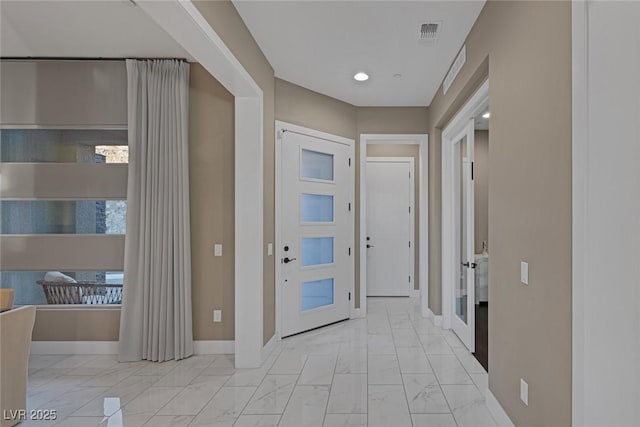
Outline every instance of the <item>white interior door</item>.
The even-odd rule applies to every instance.
[[[413,288],[413,218],[414,214],[413,201],[414,190],[413,185],[413,158],[367,158],[366,173],[367,183],[366,187],[367,267],[367,296],[410,296]]]
[[[474,123],[472,119],[469,124],[455,141],[454,150],[454,216],[456,248],[456,280],[454,288],[452,314],[452,329],[471,352],[475,352],[475,273],[474,250],[474,189],[473,172],[474,150]]]
[[[281,302],[282,336],[287,336],[349,318],[350,292],[353,282],[351,245],[354,228],[351,201],[354,173],[350,165],[351,147],[345,144],[326,140],[286,130],[282,138],[282,169],[281,226],[282,230],[281,289]]]

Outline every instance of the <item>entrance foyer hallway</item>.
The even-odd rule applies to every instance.
[[[460,426],[495,426],[483,401],[488,379],[486,372],[452,332],[443,330],[421,316],[417,298],[368,298],[368,318],[350,320],[283,340],[260,369],[234,369],[233,355],[197,356],[178,362],[153,363],[149,362],[117,363],[114,356],[31,356],[29,374],[28,409],[57,409],[59,426],[226,426],[230,427],[279,426],[297,427],[374,426],[379,427]],[[43,421],[30,421],[20,425],[51,425]]]

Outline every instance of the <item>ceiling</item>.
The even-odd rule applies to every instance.
[[[277,77],[358,106],[428,106],[484,5],[484,0],[463,1],[255,1],[234,0],[234,5],[274,69]],[[419,41],[421,23],[441,21],[438,41]],[[365,83],[356,82],[352,75],[362,70],[371,76]]]
[[[137,57],[159,57],[192,59],[188,53],[140,9],[127,0],[41,1],[11,1],[1,0],[0,5],[0,51],[3,57],[97,57],[114,58]]]

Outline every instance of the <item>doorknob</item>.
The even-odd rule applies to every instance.
[[[366,246],[367,250],[368,248],[372,248],[375,246],[373,245],[367,244]]]
[[[296,258],[292,258],[286,257],[283,259],[283,263],[287,264],[291,262],[296,261]]]

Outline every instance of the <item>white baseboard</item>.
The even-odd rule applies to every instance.
[[[200,355],[205,354],[235,354],[235,340],[198,340],[194,342],[194,354]]]
[[[118,354],[118,341],[33,341],[31,344],[31,354],[38,355],[103,355]],[[235,345],[234,341],[205,341],[194,341],[194,354],[233,354],[235,351]]]
[[[38,355],[105,355],[118,354],[118,341],[32,341],[31,346],[31,354]]]
[[[358,318],[362,318],[366,317],[365,314],[365,313],[362,308],[356,308],[351,310],[351,318],[354,319]]]
[[[436,315],[430,310],[432,309],[427,308],[427,317],[432,320],[435,326],[441,327],[443,322],[443,320],[442,315]]]
[[[411,294],[410,296],[415,298],[419,298],[421,294],[420,291],[420,289],[413,289]]]
[[[489,411],[498,425],[498,426],[503,427],[515,427],[514,423],[510,419],[498,401],[489,389],[487,387],[485,396],[486,404]]]

